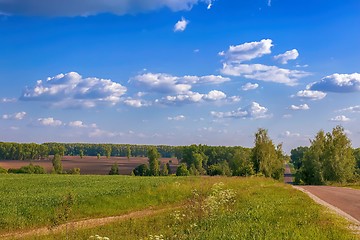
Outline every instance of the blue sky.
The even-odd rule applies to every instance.
[[[338,124],[343,125],[356,148],[360,145],[359,121],[360,117],[360,30],[360,2],[356,0],[341,1],[275,0],[243,0],[239,1],[221,0],[149,0],[123,1],[109,0],[73,1],[0,0],[0,130],[0,141],[35,142],[96,142],[182,145],[196,143],[215,145],[240,145],[249,147],[253,146],[253,136],[259,126],[267,129],[275,143],[283,142],[285,151],[300,145],[309,145],[309,140],[321,129],[329,131]]]

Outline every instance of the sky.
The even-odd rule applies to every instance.
[[[282,143],[286,153],[298,146],[306,146],[319,130],[330,131],[337,125],[343,126],[354,147],[360,147],[360,33],[360,1],[296,0],[108,0],[55,0],[49,1],[27,0],[0,0],[0,141],[29,142],[73,142],[180,145],[199,144],[253,147],[254,135],[258,128],[266,128],[275,144]]]

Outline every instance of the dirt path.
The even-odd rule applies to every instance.
[[[27,231],[17,232],[0,235],[0,239],[4,240],[9,239],[17,239],[30,236],[39,236],[57,233],[59,233],[67,229],[75,229],[88,228],[100,226],[114,222],[124,220],[140,218],[146,216],[156,215],[164,212],[170,209],[177,209],[181,206],[171,206],[166,208],[158,209],[149,209],[138,211],[133,212],[126,214],[117,216],[100,218],[90,219],[83,220],[71,222],[64,224],[52,229],[45,227],[31,230]]]

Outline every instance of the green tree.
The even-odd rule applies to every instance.
[[[59,154],[55,154],[52,160],[53,170],[54,173],[61,174],[63,172],[63,168],[61,160],[61,156]]]
[[[332,133],[327,133],[326,138],[326,142],[324,156],[324,165],[323,163],[324,178],[328,181],[342,182],[346,182],[350,180],[353,176],[355,171],[355,164],[356,164],[352,149],[351,142],[346,135],[343,127],[337,125],[332,131]]]
[[[119,167],[117,162],[115,162],[111,167],[110,172],[109,170],[109,175],[119,175]]]
[[[185,163],[183,163],[179,165],[176,172],[176,176],[189,176],[189,172]]]
[[[160,168],[158,158],[159,160],[160,155],[157,150],[156,147],[150,147],[147,154],[148,159],[149,163],[149,174],[152,176],[158,176],[160,172]]]
[[[127,146],[127,150],[126,155],[129,160],[131,156],[131,148],[128,144]]]
[[[80,150],[79,153],[80,158],[82,159],[84,155],[84,151],[82,150]]]
[[[168,171],[169,176],[171,173],[172,175],[171,166],[170,168],[170,163],[169,162],[167,163],[166,164]]]
[[[306,147],[301,146],[291,150],[291,154],[290,159],[291,157],[291,162],[294,166],[295,169],[300,169],[302,165],[302,160],[304,157],[305,152],[310,148]]]
[[[162,169],[160,173],[161,176],[168,176],[169,174],[168,165],[166,164],[164,164]]]
[[[255,173],[260,173],[267,177],[272,177],[276,179],[282,178],[280,172],[283,172],[283,164],[282,159],[279,159],[277,150],[274,145],[271,139],[269,138],[267,130],[259,128],[255,135],[255,145],[252,151],[252,160],[254,167]]]
[[[111,145],[107,144],[106,146],[105,144],[105,151],[104,149],[105,153],[106,158],[109,158],[111,156],[112,150]]]
[[[136,176],[148,176],[149,174],[149,169],[147,165],[146,164],[142,164],[138,166],[133,170],[133,174]]]
[[[231,169],[234,176],[249,176],[254,175],[254,169],[253,164],[251,160],[251,151],[248,149],[236,148],[229,162],[229,165]]]
[[[324,183],[323,168],[322,166],[324,161],[324,153],[326,141],[326,136],[323,130],[320,130],[316,135],[314,140],[310,140],[311,144],[310,148],[305,152],[302,161],[302,165],[299,172],[299,176],[294,180],[297,182],[302,182],[306,184],[315,184],[320,185]]]

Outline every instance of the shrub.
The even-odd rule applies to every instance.
[[[147,165],[146,164],[142,164],[138,166],[133,170],[134,175],[137,176],[148,176],[149,174],[149,169]]]
[[[69,170],[69,174],[78,175],[80,175],[80,168],[74,168]]]
[[[176,175],[177,176],[189,176],[190,174],[185,163],[183,163],[177,168]]]
[[[7,170],[1,167],[0,168],[0,174],[4,174],[7,173]]]

